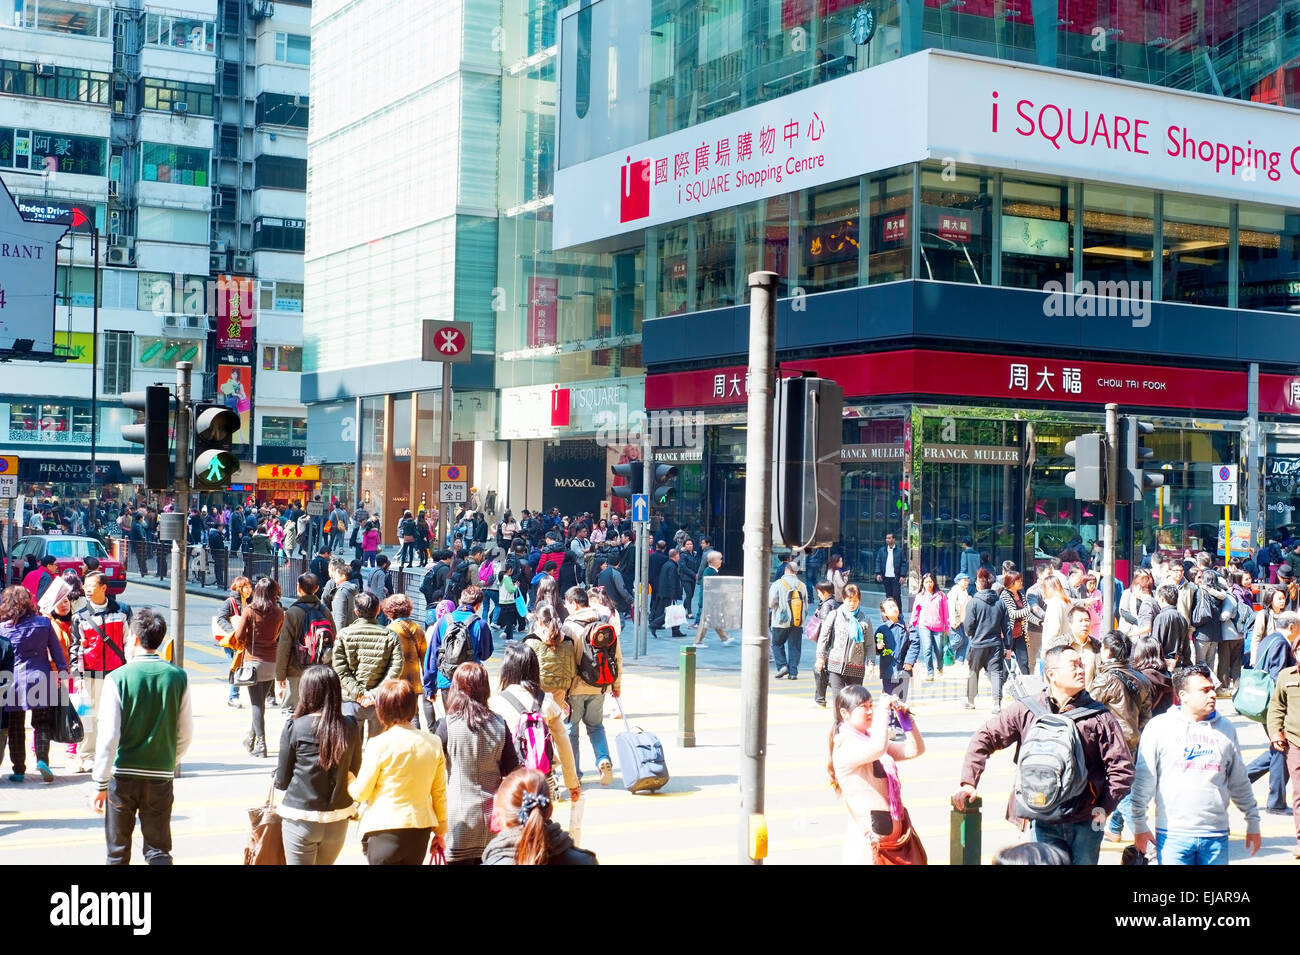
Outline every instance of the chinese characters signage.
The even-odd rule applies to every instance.
[[[0,166],[14,168],[97,176],[104,176],[107,172],[106,163],[107,141],[101,138],[80,136],[39,130],[29,130],[0,127]]]
[[[1261,374],[1259,386],[1259,411],[1263,414],[1271,414],[1300,416],[1300,376]]]
[[[1245,373],[1061,359],[1031,359],[925,350],[902,350],[861,355],[814,359],[798,363],[800,368],[837,381],[848,398],[894,395],[928,395],[959,398],[995,398],[1035,402],[1103,405],[1111,401],[1133,407],[1196,409],[1245,412],[1248,382]],[[737,367],[646,376],[646,409],[722,407],[745,403],[745,368]]]
[[[539,347],[558,344],[557,294],[559,281],[555,278],[537,277],[529,277],[529,302],[528,347]]]
[[[257,478],[260,483],[266,480],[282,480],[315,482],[320,480],[319,466],[300,464],[288,464],[284,465],[257,465]]]
[[[222,349],[247,352],[253,349],[253,305],[254,283],[253,278],[221,275],[217,280],[216,310],[217,326],[217,348]]]

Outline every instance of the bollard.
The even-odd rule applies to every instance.
[[[982,848],[982,819],[981,814],[982,798],[976,797],[967,802],[965,809],[958,809],[954,804],[950,816],[950,865],[980,865]]]
[[[695,718],[696,650],[694,646],[685,646],[681,648],[680,667],[679,708],[679,732],[678,741],[680,746],[690,748],[695,746],[696,737],[694,728]]]

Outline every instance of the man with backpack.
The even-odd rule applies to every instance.
[[[1048,690],[1014,702],[979,729],[971,739],[964,758],[960,786],[952,800],[960,810],[974,795],[990,754],[1017,745],[1018,757],[1009,822],[1033,822],[1036,841],[1058,846],[1070,854],[1074,865],[1097,865],[1105,822],[1132,786],[1134,763],[1120,726],[1112,714],[1085,691],[1084,662],[1074,648],[1057,646],[1044,653]]]
[[[1133,821],[1136,848],[1143,853],[1154,841],[1159,865],[1226,865],[1228,861],[1229,820],[1226,806],[1231,799],[1246,817],[1245,847],[1254,856],[1261,844],[1259,812],[1231,723],[1218,713],[1214,681],[1205,663],[1179,669],[1173,676],[1173,690],[1179,705],[1152,719],[1143,734],[1138,751],[1132,794]],[[1155,836],[1147,827],[1147,810],[1152,798],[1156,803]]]
[[[577,771],[581,776],[578,728],[580,723],[586,725],[587,735],[596,759],[602,785],[607,786],[613,781],[613,770],[603,723],[604,695],[608,689],[616,699],[621,695],[621,678],[623,663],[620,641],[612,625],[590,606],[587,593],[582,587],[573,587],[563,595],[568,616],[563,626],[565,636],[575,641],[579,649],[577,675],[567,697],[570,705],[569,734]]]
[[[1221,586],[1216,572],[1209,564],[1209,555],[1203,553],[1198,557],[1197,584],[1194,592],[1190,621],[1194,634],[1198,661],[1206,664],[1213,674],[1216,668],[1219,644],[1223,635],[1223,623],[1221,616],[1226,600],[1229,595],[1225,585]]]
[[[313,573],[304,573],[297,578],[297,599],[286,611],[277,646],[276,680],[283,687],[287,681],[288,692],[283,706],[286,713],[292,713],[297,704],[300,679],[304,668],[313,665],[330,665],[336,632],[333,619],[321,604],[318,594],[320,582]]]
[[[439,549],[432,552],[433,565],[425,574],[420,585],[420,590],[425,599],[426,607],[433,607],[443,599],[446,591],[447,583],[451,572],[452,552],[445,549]]]
[[[352,579],[352,571],[351,564],[340,557],[330,558],[329,570],[335,586],[330,601],[330,612],[337,631],[341,631],[352,624],[356,617],[355,602],[360,595],[358,583]]]
[[[785,562],[782,576],[772,583],[769,589],[768,602],[770,617],[772,658],[777,668],[775,678],[797,680],[804,624],[809,612],[807,590],[798,577],[797,568],[794,562]]]
[[[483,559],[483,546],[475,544],[467,556],[463,556],[456,560],[445,585],[443,599],[451,600],[454,604],[459,604],[459,598],[464,589],[472,583],[478,582],[478,568]]]
[[[475,584],[464,587],[460,594],[457,608],[453,612],[445,614],[428,633],[428,641],[423,673],[423,683],[426,699],[433,701],[436,694],[441,696],[445,708],[453,674],[459,664],[470,662],[482,663],[493,656],[494,646],[491,630],[480,615],[483,598],[481,587]]]
[[[365,583],[365,591],[374,595],[380,603],[394,592],[392,577],[389,571],[390,561],[386,555],[380,554],[376,560],[376,566],[367,571]],[[388,622],[381,613],[378,621],[385,626]]]

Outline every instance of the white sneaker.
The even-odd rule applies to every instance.
[[[599,773],[602,786],[607,786],[611,784],[614,778],[612,764],[608,759],[601,761],[598,766]]]

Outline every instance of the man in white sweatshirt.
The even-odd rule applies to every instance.
[[[1228,861],[1229,821],[1227,807],[1230,799],[1246,817],[1245,847],[1252,856],[1261,846],[1260,815],[1232,725],[1217,713],[1215,689],[1211,673],[1203,663],[1177,670],[1173,676],[1173,690],[1179,705],[1152,719],[1143,731],[1137,753],[1135,778],[1132,790],[1133,825],[1137,850],[1145,852],[1154,839],[1159,865],[1226,865]],[[1154,837],[1147,823],[1147,810],[1153,797],[1157,805]]]

